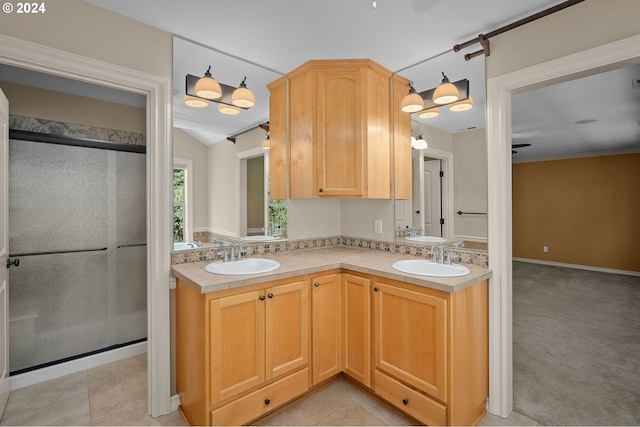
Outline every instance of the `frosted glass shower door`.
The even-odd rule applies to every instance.
[[[9,202],[10,240],[12,255],[20,259],[20,267],[12,270],[10,329],[11,356],[10,361],[12,374],[86,354],[105,350],[121,344],[146,338],[146,290],[145,169],[144,154],[11,139],[9,156]]]

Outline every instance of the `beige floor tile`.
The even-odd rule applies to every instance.
[[[90,414],[85,372],[81,372],[19,389],[11,392],[0,425],[86,425],[90,423]]]
[[[336,426],[385,426],[387,423],[374,415],[352,400],[349,400],[340,406],[330,411],[322,418],[313,425]]]
[[[414,423],[385,406],[371,397],[363,393],[361,393],[353,397],[353,400],[373,415],[382,420],[388,425],[393,426],[409,426],[414,425]]]
[[[536,421],[524,415],[514,412],[513,411],[507,419],[494,415],[487,413],[478,425],[485,426],[535,426],[539,425]]]

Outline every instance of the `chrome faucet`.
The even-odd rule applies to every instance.
[[[231,244],[230,247],[230,261],[236,261],[242,260],[243,252],[243,251],[242,247],[238,244]]]
[[[436,263],[442,264],[444,261],[444,248],[443,244],[438,246],[432,246],[432,260],[435,264]]]

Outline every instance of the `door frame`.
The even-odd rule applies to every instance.
[[[630,37],[502,75],[487,79],[487,98],[486,108],[487,122],[488,186],[488,245],[489,267],[493,272],[489,288],[489,412],[505,418],[513,411],[513,359],[512,298],[512,210],[511,99],[512,95],[614,69],[640,62],[640,34]]]
[[[269,166],[268,151],[261,146],[241,151],[236,153],[237,161],[236,171],[238,171],[236,179],[236,192],[237,196],[236,203],[236,216],[237,220],[236,229],[236,238],[247,236],[247,160],[250,159],[263,156],[264,162],[264,177],[265,205],[264,210],[265,214],[265,227],[268,227],[267,213],[268,199],[268,182]]]
[[[171,412],[170,379],[170,337],[169,280],[171,272],[170,254],[172,245],[171,221],[172,215],[172,174],[173,162],[171,145],[172,87],[170,79],[146,73],[87,57],[0,34],[0,63],[130,92],[146,96],[147,194],[147,256],[148,330],[147,353],[148,395],[148,412],[153,418]]]

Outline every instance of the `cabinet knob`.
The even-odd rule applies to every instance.
[[[264,403],[268,406],[270,403],[270,399],[265,399]]]
[[[409,402],[408,399],[407,400],[406,398],[402,400],[402,402],[404,405],[408,405]]]
[[[379,288],[378,287],[374,287],[374,292],[378,292],[379,290]]]
[[[269,299],[273,298],[274,295],[271,293],[270,292],[267,296],[269,297],[267,298],[271,298]]]
[[[262,301],[266,300],[265,299],[265,296],[263,295],[262,295],[258,298]]]
[[[317,282],[315,282],[314,285],[315,287],[319,287],[321,285]]]
[[[319,190],[319,192],[323,192],[323,188],[319,188],[318,192]]]

